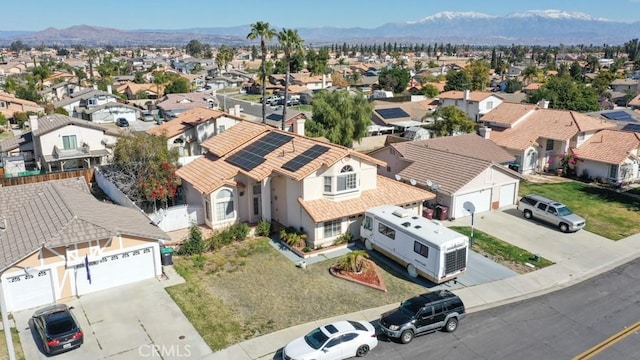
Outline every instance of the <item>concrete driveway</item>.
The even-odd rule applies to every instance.
[[[139,359],[143,358],[158,359],[199,359],[212,352],[198,333],[164,289],[161,282],[153,278],[137,283],[91,294],[66,302],[70,306],[74,307],[73,311],[84,333],[84,343],[80,348],[55,356],[59,360],[74,359],[82,360],[89,359]],[[35,309],[14,313],[15,322],[18,329],[26,360],[47,359],[30,325],[30,319]]]

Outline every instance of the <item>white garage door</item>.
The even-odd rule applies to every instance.
[[[4,275],[2,282],[4,292],[8,311],[14,311],[32,308],[47,304],[53,303],[55,299],[51,274],[51,270],[40,270],[27,274],[23,272],[16,272]]]
[[[454,218],[459,218],[467,216],[471,216],[469,212],[465,210],[465,203],[469,202],[473,204],[475,208],[475,213],[478,213],[488,211],[491,209],[491,189],[484,189],[482,190],[462,195],[456,197],[456,201],[454,209]]]
[[[500,189],[499,207],[501,208],[505,206],[512,205],[514,204],[515,196],[515,183],[511,183],[513,184],[502,185]]]
[[[88,281],[85,265],[81,264],[75,267],[76,275],[76,283],[77,295],[81,295],[143,280],[155,277],[154,252],[152,246],[147,248],[125,252],[104,257],[98,261],[89,262],[89,271],[91,282]]]

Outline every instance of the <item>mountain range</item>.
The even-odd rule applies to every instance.
[[[619,45],[640,36],[640,22],[628,23],[595,17],[584,13],[555,10],[531,10],[526,12],[497,16],[473,12],[442,12],[414,21],[387,23],[374,28],[346,27],[331,27],[297,28],[302,39],[308,44],[318,45],[334,43],[362,43],[366,44],[387,42],[410,43],[444,43],[478,45],[507,45],[516,44],[531,45],[588,44],[599,45],[604,44]],[[73,26],[65,29],[48,28],[38,32],[18,31],[0,31],[0,46],[6,46],[15,41],[36,45],[40,44],[65,46],[80,45],[148,46],[183,45],[194,39],[208,44],[217,45],[241,46],[256,43],[247,41],[246,36],[250,31],[250,24],[240,26],[175,29],[142,29],[129,31],[86,25]]]

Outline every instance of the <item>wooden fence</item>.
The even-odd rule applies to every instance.
[[[81,169],[68,171],[48,173],[36,175],[6,178],[0,178],[0,182],[1,186],[8,186],[21,185],[40,182],[78,177],[85,177],[88,184],[94,183],[94,168],[88,169]]]

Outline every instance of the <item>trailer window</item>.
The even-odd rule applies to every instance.
[[[429,248],[425,245],[417,241],[415,241],[414,244],[414,252],[415,252],[421,255],[426,258],[428,258],[429,250]]]
[[[379,225],[378,232],[386,236],[391,239],[395,239],[395,230],[381,223]]]
[[[372,230],[372,218],[368,216],[366,216],[363,225],[364,229],[368,230]]]

